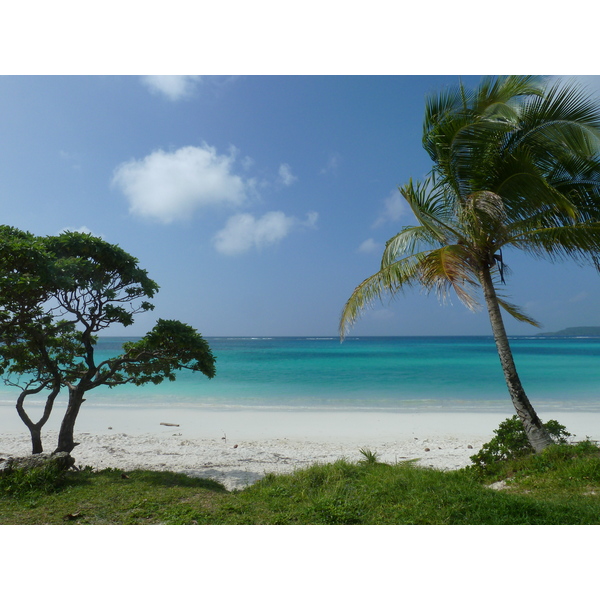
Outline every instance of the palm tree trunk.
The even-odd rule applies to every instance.
[[[529,441],[535,452],[539,452],[554,443],[532,406],[524,390],[517,372],[500,310],[489,267],[483,267],[478,274],[483,289],[494,338],[509,393],[516,412],[522,422]]]

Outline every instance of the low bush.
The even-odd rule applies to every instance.
[[[521,420],[515,415],[503,421],[494,431],[495,435],[490,441],[483,445],[478,453],[470,457],[475,471],[489,474],[494,471],[498,462],[503,461],[513,460],[535,453],[529,442]],[[549,420],[544,426],[556,444],[566,444],[572,435],[564,426],[555,420]]]

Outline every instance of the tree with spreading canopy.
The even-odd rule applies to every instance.
[[[516,250],[552,261],[567,259],[597,267],[600,249],[600,109],[591,96],[575,83],[549,82],[533,76],[487,77],[472,91],[462,84],[427,99],[422,142],[434,165],[429,175],[422,181],[398,187],[419,224],[405,227],[386,243],[379,271],[362,282],[353,292],[343,310],[339,326],[342,339],[365,308],[385,294],[393,296],[415,284],[444,298],[451,289],[470,310],[479,308],[482,291],[510,398],[536,453],[553,443],[527,396],[517,372],[500,309],[520,321],[539,325],[498,291],[509,272],[502,252]]]
[[[134,321],[134,316],[154,308],[150,301],[158,290],[158,286],[138,264],[138,260],[117,246],[88,234],[68,231],[57,236],[39,237],[3,225],[0,229],[0,371],[6,383],[21,388],[17,403],[17,412],[31,433],[33,454],[42,452],[41,429],[50,416],[55,400],[62,388],[68,389],[68,403],[61,425],[55,452],[71,452],[77,444],[74,440],[74,426],[86,393],[100,386],[113,387],[129,383],[139,385],[174,380],[177,372],[183,369],[202,373],[211,379],[215,374],[215,359],[206,340],[192,327],[177,321],[159,319],[153,329],[138,341],[125,343],[119,356],[97,361],[95,351],[99,333],[114,325],[130,326]],[[42,418],[34,423],[24,408],[24,401],[30,396],[43,391],[48,393]]]
[[[58,336],[63,325],[59,325],[53,336],[50,332],[52,325],[52,317],[44,313],[43,305],[49,298],[51,286],[51,262],[42,242],[29,233],[7,226],[0,226],[0,371],[6,384],[21,388],[16,405],[18,414],[30,431],[34,453],[42,453],[41,430],[50,417],[55,399],[60,391],[60,379],[52,368],[53,362],[51,356],[55,351],[50,342]],[[26,398],[43,391],[48,392],[42,416],[37,422],[33,422],[24,408]]]

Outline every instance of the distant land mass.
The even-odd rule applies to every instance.
[[[565,337],[588,336],[596,336],[600,337],[600,327],[594,326],[583,326],[579,327],[572,327],[566,328],[556,332],[542,333],[536,335],[541,336],[554,336],[552,337],[561,336]]]

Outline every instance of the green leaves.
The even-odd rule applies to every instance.
[[[0,304],[16,316],[22,311],[33,308],[45,300],[54,289],[52,275],[52,256],[40,239],[27,232],[21,231],[15,228],[3,225],[0,229]]]
[[[89,311],[94,307],[98,316],[98,305],[109,305],[109,309],[104,308],[106,318],[94,320],[93,327],[99,330],[107,327],[113,322],[125,325],[130,324],[130,320],[117,305],[129,305],[140,298],[152,298],[160,287],[148,277],[147,272],[138,266],[138,260],[117,246],[90,235],[76,232],[66,232],[60,235],[46,238],[45,242],[49,250],[55,257],[56,278],[63,293],[58,299],[62,309],[74,313],[73,297],[65,295],[66,291],[75,294],[80,307],[84,305],[84,310]],[[152,305],[144,301],[136,307],[127,311],[130,315],[150,310]]]
[[[125,353],[113,363],[124,373],[126,378],[137,385],[148,383],[158,384],[165,379],[175,380],[175,371],[186,369],[202,373],[210,378],[216,376],[215,359],[206,340],[192,327],[179,321],[159,319],[154,328],[139,341],[126,343],[124,347]]]

